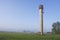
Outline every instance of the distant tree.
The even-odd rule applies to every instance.
[[[60,22],[57,22],[52,24],[53,30],[52,28],[52,33],[59,34],[60,34]]]

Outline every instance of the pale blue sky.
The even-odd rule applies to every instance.
[[[52,27],[52,23],[59,21],[60,21],[60,0],[0,0],[0,31],[16,31],[20,32],[24,30],[38,32],[40,30],[39,27],[40,29],[39,24],[39,9],[38,8],[39,4],[43,4],[44,8],[44,21],[43,19],[44,23],[44,32],[51,31]]]

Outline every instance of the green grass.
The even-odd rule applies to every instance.
[[[44,35],[42,36],[38,34],[33,34],[21,33],[12,33],[4,32],[0,32],[0,40],[60,40],[60,35],[50,35],[52,34],[48,35]]]

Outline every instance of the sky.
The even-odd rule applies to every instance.
[[[39,18],[40,18],[39,13],[39,9],[38,8],[40,4],[42,4],[44,8],[43,11],[44,12],[43,15],[43,31],[46,32],[51,32],[52,30],[51,31],[52,27],[52,24],[55,22],[60,21],[60,0],[0,0],[0,31],[8,31],[17,32],[21,32],[25,30],[25,31],[38,32],[40,31]]]

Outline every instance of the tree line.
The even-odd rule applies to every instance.
[[[52,24],[53,29],[52,27],[52,33],[55,34],[60,34],[60,22],[56,22]]]

